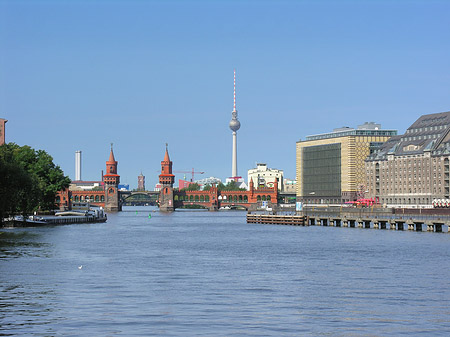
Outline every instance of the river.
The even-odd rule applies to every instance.
[[[124,212],[109,214],[107,223],[8,229],[0,229],[0,336],[302,336],[386,336],[401,335],[450,336],[450,233],[438,233],[310,226],[305,227],[247,224],[244,211],[178,211],[167,215],[148,207],[127,207]]]

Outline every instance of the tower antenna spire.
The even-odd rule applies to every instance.
[[[233,92],[233,105],[232,118],[229,124],[230,129],[233,131],[232,135],[233,135],[232,158],[232,176],[233,178],[237,177],[237,131],[238,131],[240,127],[240,123],[238,119],[237,120],[236,99],[236,71],[234,68],[234,80],[233,87],[234,85]]]
[[[233,109],[234,113],[236,110],[236,71],[234,68],[234,95],[233,102],[234,100]]]

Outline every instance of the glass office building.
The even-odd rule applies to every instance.
[[[365,159],[391,137],[398,133],[394,130],[381,130],[381,125],[370,122],[359,126],[355,129],[346,127],[337,129],[329,133],[308,136],[305,141],[298,141],[296,145],[296,157],[297,201],[302,201],[306,203],[325,204],[339,204],[355,200],[359,197],[363,197],[367,190],[366,181],[366,175],[364,163]]]

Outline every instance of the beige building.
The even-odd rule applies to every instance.
[[[360,197],[364,197],[366,190],[366,182],[365,159],[391,137],[398,133],[394,130],[382,130],[380,124],[366,122],[355,129],[346,127],[336,129],[329,133],[308,136],[305,141],[297,141],[296,146],[296,174],[297,188],[296,192],[297,200],[309,203],[339,204],[355,200]]]
[[[289,193],[296,193],[296,187],[297,183],[296,180],[288,179],[284,179],[284,192]]]
[[[257,163],[257,168],[248,170],[248,183],[250,186],[250,181],[253,180],[254,185],[258,187],[273,187],[275,181],[278,180],[278,191],[284,191],[283,171],[281,170],[268,168],[266,163]]]
[[[449,183],[450,137],[450,111],[422,116],[411,125],[402,136],[393,137],[378,150],[370,155],[366,162],[367,185],[370,197],[378,198],[379,202],[388,206],[406,206],[410,207],[427,206],[431,207],[434,200],[445,204],[450,197]]]

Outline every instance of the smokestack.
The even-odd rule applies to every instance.
[[[77,181],[81,181],[81,152],[83,151],[76,151],[75,154],[75,180]]]

